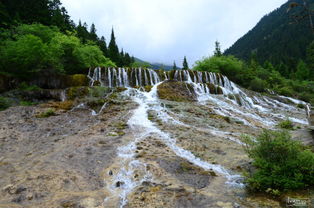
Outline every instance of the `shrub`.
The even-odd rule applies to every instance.
[[[274,195],[279,195],[280,192],[305,188],[314,185],[314,153],[307,149],[297,141],[292,140],[290,134],[285,131],[280,131],[276,132],[265,130],[262,134],[257,137],[256,142],[254,142],[248,137],[245,138],[246,142],[245,148],[250,158],[253,158],[253,164],[257,169],[246,178],[247,188],[251,191],[268,193]]]
[[[293,130],[294,126],[292,122],[288,119],[283,121],[280,122],[280,124],[279,122],[277,126],[280,128],[289,130]]]
[[[267,88],[267,82],[261,79],[257,78],[253,79],[250,83],[250,89],[254,91],[261,92],[265,92]]]
[[[3,97],[0,97],[0,111],[4,110],[10,107],[10,103],[8,99]]]
[[[46,118],[51,116],[55,116],[56,114],[54,109],[48,109],[47,111],[43,112],[36,116],[38,118]]]

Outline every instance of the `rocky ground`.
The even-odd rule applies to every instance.
[[[118,207],[119,199],[114,197],[111,189],[114,175],[121,169],[121,162],[117,154],[117,148],[127,144],[135,139],[136,135],[127,123],[134,111],[138,106],[135,102],[128,98],[117,97],[118,102],[111,102],[97,115],[92,115],[91,110],[87,108],[72,108],[72,110],[56,110],[53,116],[45,117],[39,116],[49,108],[44,104],[27,107],[12,107],[0,113],[0,207],[38,207],[53,208],[58,207],[69,208]],[[176,207],[181,208],[204,207],[279,207],[283,206],[280,201],[261,196],[251,196],[246,193],[244,188],[231,186],[226,183],[226,177],[213,170],[205,170],[174,153],[158,135],[153,134],[142,140],[138,140],[136,144],[135,159],[145,165],[145,173],[149,172],[150,176],[149,180],[142,180],[127,197],[128,201],[125,207],[131,208],[142,207]],[[148,111],[148,118],[159,129],[175,138],[177,146],[189,151],[202,160],[212,164],[219,164],[234,174],[240,174],[250,167],[250,162],[243,148],[241,134],[258,135],[264,126],[262,122],[256,122],[256,126],[246,126],[240,120],[216,114],[214,110],[215,106],[210,103],[204,105],[194,101],[177,102],[165,100],[161,100],[162,105],[171,119],[167,121],[161,112],[152,110]],[[313,146],[313,140],[305,125],[298,125],[299,129],[292,132],[296,139]],[[139,169],[133,176],[135,181],[139,181],[144,173]],[[312,197],[310,193],[302,193],[302,197]],[[116,183],[114,188],[118,188],[124,184]]]

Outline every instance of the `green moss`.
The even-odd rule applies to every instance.
[[[20,101],[20,105],[23,106],[31,106],[37,104],[35,102],[25,101]]]
[[[0,111],[4,110],[10,107],[11,105],[10,101],[8,101],[10,100],[4,97],[0,97]]]
[[[124,122],[117,122],[119,123],[115,123],[114,126],[115,127],[119,130],[122,130],[126,129],[128,125]]]
[[[144,88],[146,92],[150,92],[153,86],[149,85],[148,86],[144,86]]]
[[[19,90],[26,91],[37,91],[41,89],[41,88],[35,85],[29,85],[25,82],[22,82],[18,87]]]
[[[84,86],[88,86],[88,79],[86,75],[80,74],[73,74],[75,75],[69,76],[70,85],[69,86],[75,87]]]
[[[89,88],[87,87],[71,87],[66,90],[66,94],[68,99],[72,100],[76,98],[81,98],[89,94]]]
[[[281,121],[280,124],[279,122],[277,126],[280,128],[289,130],[293,130],[294,128],[294,126],[292,122],[288,119],[284,121]]]
[[[170,81],[168,81],[158,86],[158,94],[159,98],[168,100],[172,101],[181,102],[188,102],[195,101],[196,99],[196,97],[194,93],[193,87],[188,84],[184,82]]]
[[[47,111],[43,112],[36,116],[38,118],[46,118],[51,116],[55,116],[56,114],[54,109],[48,109]]]

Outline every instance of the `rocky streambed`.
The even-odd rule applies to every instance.
[[[313,140],[307,128],[305,109],[297,108],[297,103],[289,102],[283,98],[265,97],[249,92],[244,92],[260,102],[254,102],[255,108],[247,109],[222,94],[214,95],[202,94],[193,83],[157,82],[152,86],[141,90],[133,88],[119,89],[113,93],[109,91],[101,95],[92,94],[98,98],[84,100],[81,96],[70,103],[64,102],[45,103],[27,107],[17,106],[0,112],[0,207],[83,207],[87,208],[98,207],[188,207],[284,207],[285,201],[246,193],[243,182],[242,173],[251,169],[250,161],[243,148],[242,134],[256,136],[265,128],[269,129],[276,128],[277,123],[288,118],[294,122],[295,130],[291,131],[294,139],[299,140],[308,145],[313,146]],[[311,191],[300,193],[289,193],[291,197],[312,198]],[[54,109],[52,115],[47,115],[48,109]],[[102,102],[96,102],[100,95]],[[175,91],[179,88],[180,94]],[[166,96],[162,93],[172,94]]]

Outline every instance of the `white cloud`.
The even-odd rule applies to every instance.
[[[275,9],[287,1],[285,0],[266,0],[262,1],[242,0],[62,0],[63,5],[65,6],[72,18],[76,23],[80,19],[88,24],[95,23],[99,35],[104,35],[109,42],[111,27],[114,27],[118,45],[135,56],[144,60],[155,62],[171,63],[176,59],[177,65],[181,65],[183,56],[186,55],[190,64],[204,56],[210,55],[214,48],[214,42],[217,40],[221,42],[223,49],[231,46],[234,42],[248,31],[259,21],[261,17]]]

